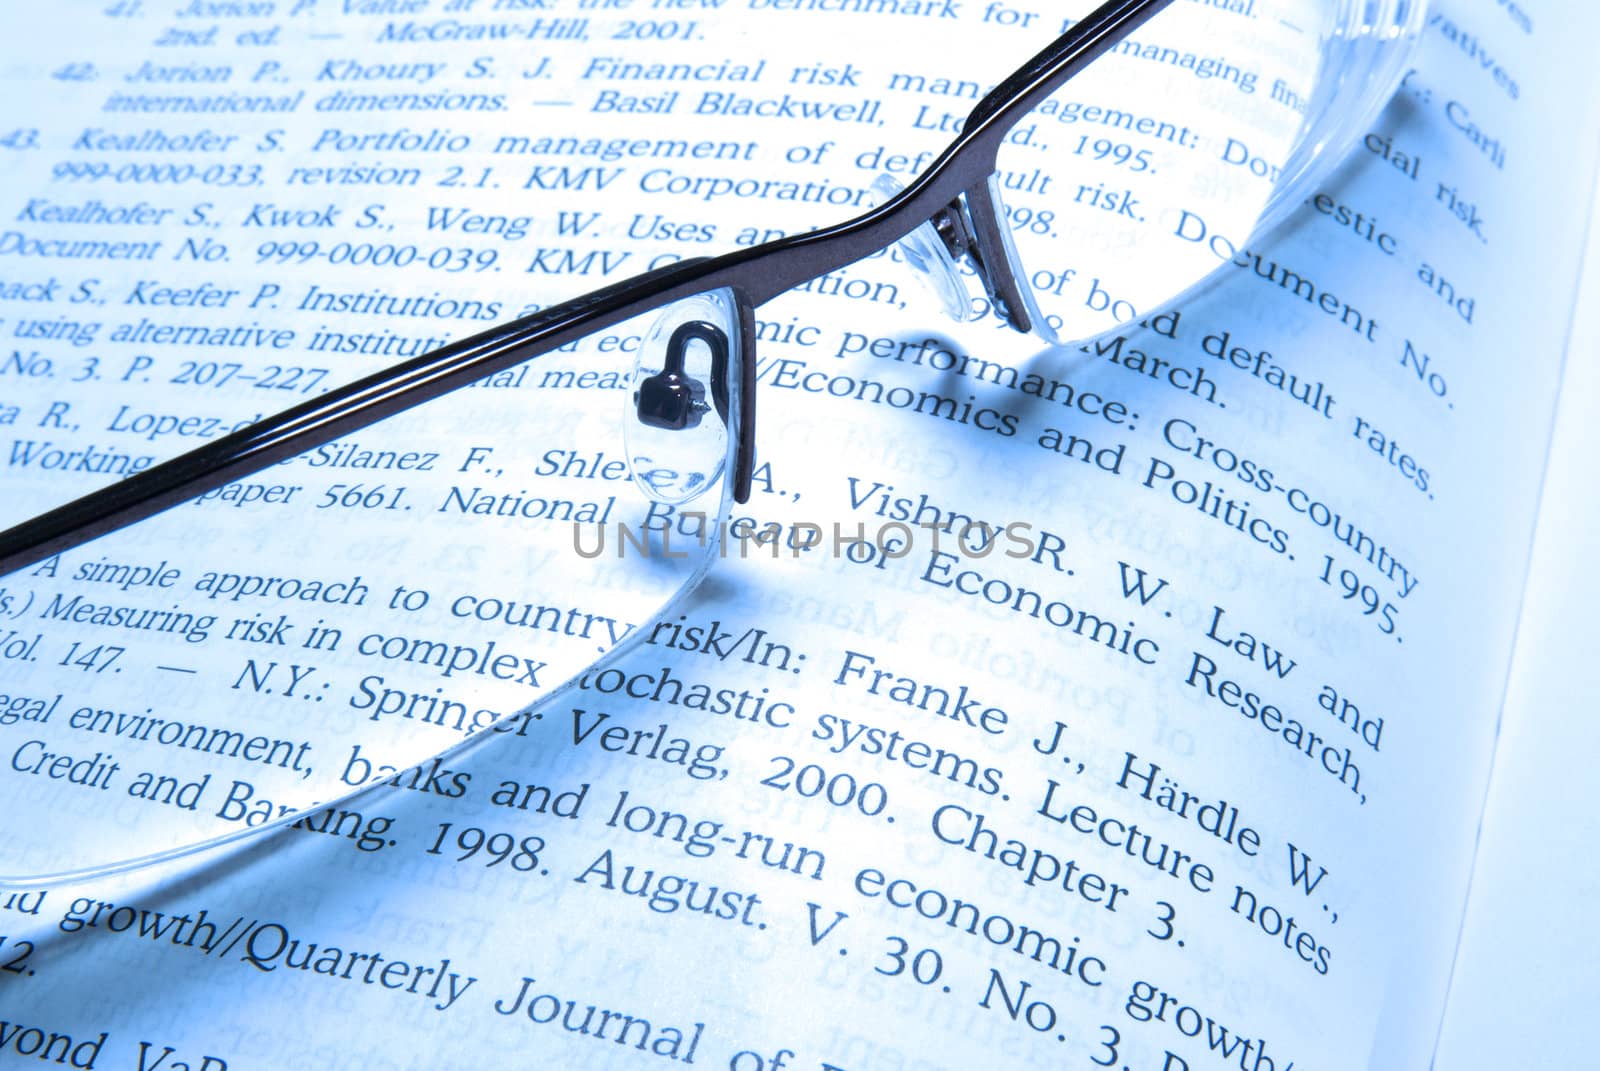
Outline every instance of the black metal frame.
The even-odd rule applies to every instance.
[[[884,205],[844,223],[717,257],[685,261],[629,279],[451,344],[343,386],[0,533],[0,575],[15,571],[455,390],[553,350],[606,327],[697,293],[726,287],[736,296],[745,348],[741,359],[743,412],[735,415],[734,497],[746,501],[754,465],[754,308],[794,287],[887,248],[922,224],[953,212],[970,222],[971,254],[996,304],[1018,330],[1029,330],[1024,301],[1004,249],[1003,227],[987,189],[1002,141],[1016,123],[1065,82],[1172,0],[1109,0],[1008,77],[975,106],[962,132],[925,172]]]

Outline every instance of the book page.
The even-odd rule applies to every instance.
[[[1122,329],[1084,347],[1047,349],[991,320],[951,326],[893,252],[834,273],[758,309],[759,469],[708,581],[664,619],[562,617],[600,652],[635,627],[642,645],[515,726],[258,840],[121,878],[0,893],[0,1052],[85,1066],[726,1066],[735,1071],[1037,1065],[1158,1071],[1419,1065],[1431,1050],[1450,968],[1518,608],[1591,172],[1590,14],[1464,1],[1437,5],[1405,84],[1347,161],[1273,238],[1230,253],[1217,285],[1174,310],[1129,309]],[[42,14],[4,47],[10,96],[35,110],[4,138],[5,522],[189,445],[181,429],[227,426],[455,336],[674,260],[751,245],[865,210],[879,172],[906,180],[947,142],[978,95],[1064,28],[1047,4],[405,0],[125,3]],[[177,512],[129,537],[180,577],[158,592],[104,595],[94,544],[3,583],[8,798],[25,802],[48,764],[29,749],[30,717],[187,718],[283,694],[313,670],[330,727],[391,715],[443,752],[475,725],[440,714],[452,683],[406,656],[551,596],[522,580],[529,517],[513,475],[478,473],[484,450],[567,451],[555,463],[595,511],[625,474],[575,447],[547,380],[508,374],[443,403],[494,413],[479,437],[433,448],[427,420],[361,448],[438,453],[435,470],[383,478],[428,517],[388,524],[360,516],[375,485],[353,446],[291,484],[344,510],[335,529],[285,527],[286,553],[372,597],[306,602],[278,587],[222,606],[196,580],[234,560]],[[1088,99],[1047,118],[1105,167],[1167,150],[1161,120]],[[1131,186],[1011,171],[1012,225],[1130,207]],[[243,828],[273,816],[252,767],[221,756],[168,803]],[[187,640],[59,610],[78,598],[216,616]],[[174,647],[192,654],[169,702],[122,705],[106,647],[143,671]],[[1118,316],[1102,249],[1050,268],[1061,297]],[[105,759],[77,799],[90,822],[154,787]],[[439,514],[458,528],[450,554],[409,555],[410,527]],[[355,786],[374,757],[347,746],[311,752]],[[532,670],[546,640],[528,614],[507,624]],[[696,539],[691,512],[662,507],[656,533]],[[244,487],[186,516],[289,504],[243,501]],[[506,414],[519,404],[555,430],[526,433]],[[76,759],[133,745],[101,734]],[[1273,94],[1234,68],[1238,94]]]
[[[1594,271],[1600,239],[1591,222],[1583,285],[1574,323],[1550,464],[1542,494],[1535,555],[1523,611],[1464,927],[1435,1067],[1502,1066],[1520,1062],[1540,1066],[1582,1066],[1591,1044],[1583,1028],[1594,975],[1577,935],[1588,931],[1587,905],[1600,882],[1593,863],[1563,846],[1593,843],[1600,830],[1581,797],[1596,731],[1587,715],[1592,689],[1570,670],[1587,654],[1580,620],[1595,593],[1595,575],[1586,558],[1596,525],[1594,501],[1585,489],[1587,461],[1599,444],[1584,410],[1597,391],[1595,354],[1600,346]]]

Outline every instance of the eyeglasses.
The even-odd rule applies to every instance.
[[[578,704],[572,742],[679,763],[690,779],[719,772],[689,741],[631,735],[579,694],[665,701],[724,717],[760,716],[761,702],[673,668],[630,673],[619,660],[644,645],[761,665],[777,655],[769,639],[692,622],[685,602],[720,555],[781,547],[796,554],[820,532],[733,516],[755,487],[782,497],[756,454],[756,383],[890,409],[1004,439],[1017,433],[1016,414],[984,392],[1073,393],[1060,379],[1031,392],[1020,370],[939,344],[757,316],[757,310],[795,290],[833,291],[840,302],[901,305],[898,286],[838,274],[886,250],[929,284],[944,310],[959,321],[987,314],[1056,348],[1154,315],[1225,265],[1245,262],[1251,241],[1296,208],[1387,100],[1422,15],[1420,2],[1115,0],[1095,8],[976,104],[952,143],[902,189],[890,173],[871,185],[878,205],[843,224],[663,267],[476,334],[322,394],[313,368],[286,363],[252,371],[226,360],[188,361],[172,383],[199,388],[233,377],[306,401],[230,431],[220,419],[122,407],[112,425],[135,443],[205,442],[159,465],[133,450],[89,447],[53,466],[127,477],[0,533],[0,608],[11,620],[1,718],[7,883],[59,881],[131,868],[299,818],[371,784],[460,796],[447,764],[454,751],[500,734],[527,735],[560,698]],[[805,197],[783,178],[727,178],[657,167],[645,179],[714,209],[719,199]],[[895,72],[889,87],[924,100],[977,95],[977,84]],[[925,160],[882,147],[856,156],[908,176]],[[330,352],[366,352],[377,331],[313,340]],[[828,330],[837,343],[818,368],[804,358]],[[397,317],[419,313],[372,294],[372,311]],[[43,480],[17,495],[23,508],[45,507]],[[465,298],[450,307],[460,317],[488,312]],[[909,382],[881,370],[927,373]]]

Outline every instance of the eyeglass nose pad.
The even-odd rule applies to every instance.
[[[966,284],[962,278],[953,256],[931,219],[897,242],[896,246],[904,260],[932,293],[945,313],[958,322],[966,322],[976,318]],[[882,205],[902,191],[903,186],[890,175],[882,174],[868,187],[875,205]]]
[[[1007,220],[1011,217],[1002,197],[1002,183],[998,174],[991,174],[984,187],[969,190],[964,199],[972,229],[972,241],[982,280],[995,309],[1017,330],[1032,333],[1050,345],[1058,345],[1061,341],[1052,324],[1039,308],[1028,271],[1018,255]]]
[[[711,355],[713,394],[719,415],[726,421],[727,409],[726,391],[727,337],[716,326],[702,321],[692,321],[678,325],[669,338],[661,371],[640,381],[633,397],[636,414],[640,422],[655,428],[680,431],[698,426],[706,409],[704,384],[685,371],[686,352],[691,341],[699,341],[707,346]]]
[[[715,486],[725,467],[731,418],[730,377],[742,356],[738,351],[739,314],[732,301],[717,291],[677,301],[663,309],[640,341],[624,425],[624,438],[630,474],[635,485],[649,500],[674,506],[690,502]]]

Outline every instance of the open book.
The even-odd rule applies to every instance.
[[[890,253],[828,276],[759,310],[760,453],[748,529],[825,532],[819,548],[738,543],[697,594],[633,655],[482,746],[243,845],[95,883],[0,892],[0,1062],[101,1068],[726,1067],[739,1071],[997,1066],[1178,1071],[1424,1067],[1436,1048],[1473,874],[1478,838],[1519,620],[1594,175],[1593,10],[1459,0],[1434,5],[1412,70],[1379,124],[1300,212],[1193,300],[1080,347],[1049,351],[988,321],[950,328]],[[480,327],[670,261],[797,233],[861,210],[878,173],[907,176],[943,145],[977,96],[1062,27],[1050,4],[839,0],[121,0],[6,16],[0,144],[0,522],[176,451],[189,440]],[[329,638],[447,632],[467,583],[455,560],[410,561],[395,524],[356,518],[323,577],[377,597],[302,599],[281,587],[217,613],[215,592],[160,584],[172,611],[214,612],[173,699],[296,685]],[[0,579],[0,754],[12,784],[54,768],[29,751],[29,719],[118,706],[111,648],[133,665],[148,641],[117,612],[49,612]],[[365,464],[359,444],[330,448],[326,473],[255,484],[198,509],[268,508],[291,494],[346,496]],[[1091,156],[1138,158],[1139,117],[1087,108],[1058,118]],[[461,561],[503,563],[496,597],[520,598],[507,528],[462,507]],[[224,759],[178,802],[253,821],[248,777]],[[65,600],[98,591],[93,544],[28,576]],[[328,708],[364,718],[381,689],[356,677],[328,683]],[[150,558],[177,575],[220,551],[175,535]],[[1109,307],[1088,248],[1061,286]],[[84,792],[127,793],[103,744]],[[617,478],[603,457],[563,457],[590,489]],[[1020,556],[973,542],[971,521],[1027,545]],[[544,405],[533,377],[484,384]],[[1254,17],[1244,1],[1212,4],[1219,19]],[[1056,176],[1064,200],[1100,198]],[[950,405],[897,405],[931,390]]]

